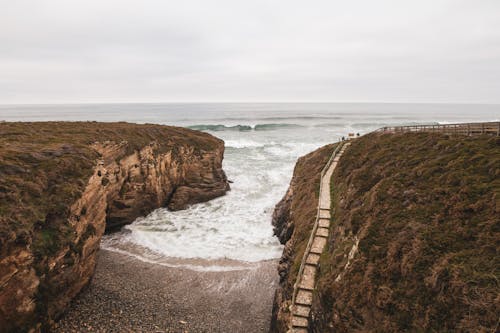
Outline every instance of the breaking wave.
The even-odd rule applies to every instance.
[[[256,131],[265,131],[283,129],[300,128],[305,126],[296,124],[280,123],[263,123],[265,124],[247,125],[234,125],[212,124],[203,124],[188,126],[188,128],[201,131],[238,131],[242,132],[255,130]]]

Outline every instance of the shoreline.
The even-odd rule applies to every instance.
[[[54,332],[222,332],[269,332],[274,293],[278,284],[277,259],[260,262],[248,269],[228,271],[197,271],[184,268],[177,268],[146,262],[124,254],[101,249],[98,254],[97,267],[91,283],[80,295],[75,298],[65,314],[57,323]]]

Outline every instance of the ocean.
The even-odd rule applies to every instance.
[[[282,247],[272,233],[271,218],[274,207],[286,192],[297,158],[326,144],[338,141],[349,133],[364,134],[387,125],[431,124],[482,121],[498,121],[500,117],[500,105],[428,104],[347,104],[334,103],[300,104],[273,103],[209,104],[198,103],[194,104],[98,104],[66,105],[0,105],[0,121],[47,121],[54,120],[77,121],[123,121],[139,123],[154,123],[187,127],[207,132],[224,140],[226,148],[223,167],[232,183],[232,190],[224,196],[206,203],[194,205],[183,211],[171,212],[166,209],[159,209],[127,226],[122,231],[103,237],[102,248],[134,256],[145,261],[155,262],[169,266],[179,266],[203,270],[219,270],[240,269],[264,260],[275,259],[281,257]]]

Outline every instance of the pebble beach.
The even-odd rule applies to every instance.
[[[105,250],[100,250],[96,271],[91,283],[72,303],[69,309],[57,324],[55,332],[163,332],[267,332],[270,324],[274,291],[277,284],[278,275],[276,270],[277,260],[272,260],[260,262],[247,269],[228,271],[196,271],[183,268],[174,268],[152,263],[148,263],[126,255]]]

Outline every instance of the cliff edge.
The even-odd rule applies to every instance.
[[[47,122],[43,123],[0,123],[0,332],[44,331],[49,328],[53,320],[60,316],[70,302],[90,280],[94,270],[100,239],[105,230],[119,227],[160,207],[168,207],[173,210],[183,209],[191,204],[206,201],[225,194],[229,187],[222,165],[224,142],[211,135],[183,128],[155,125],[140,125],[123,123],[71,122]]]
[[[500,262],[498,251],[500,247],[499,210],[500,186],[500,141],[499,137],[483,136],[470,137],[428,133],[373,134],[354,140],[341,159],[332,177],[332,217],[329,241],[321,259],[311,314],[309,332],[381,331],[386,332],[419,331],[464,331],[489,332],[498,330]],[[307,208],[284,204],[286,198],[276,207],[275,220],[288,227],[277,231],[294,230],[282,233],[282,241],[288,241],[281,261],[288,263],[280,273],[282,277],[281,286],[276,295],[271,332],[287,332],[288,310],[296,267],[296,257],[289,255],[301,252],[301,243],[293,240],[308,236],[307,228],[297,229],[297,215],[305,213]],[[301,200],[312,201],[311,182],[299,184],[297,168],[289,192]],[[315,212],[305,220],[312,225]],[[323,163],[308,167],[320,169]]]

